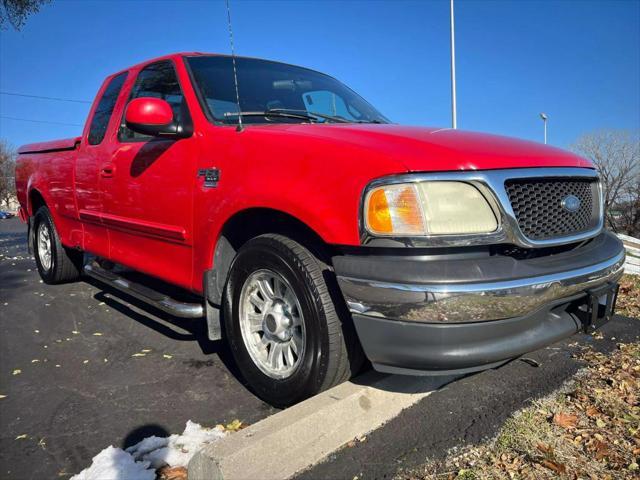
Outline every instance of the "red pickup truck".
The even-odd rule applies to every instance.
[[[185,52],[151,60],[109,76],[97,95],[81,137],[21,146],[15,174],[21,218],[29,224],[29,238],[41,277],[47,283],[74,281],[83,273],[176,316],[206,320],[211,340],[226,339],[246,380],[259,396],[276,405],[289,405],[349,378],[368,359],[378,371],[411,374],[445,374],[490,368],[572,334],[596,328],[611,317],[624,260],[622,242],[603,228],[602,193],[597,173],[589,161],[556,148],[503,137],[452,130],[394,125],[360,96],[333,78],[305,68],[264,60]],[[191,302],[125,278],[122,266],[157,278],[195,294]]]

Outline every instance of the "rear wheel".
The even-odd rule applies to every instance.
[[[232,352],[243,375],[249,384],[260,397],[275,406],[288,406],[346,380],[361,367],[363,355],[348,314],[341,308],[341,298],[335,295],[328,267],[302,245],[282,235],[269,234],[253,238],[241,248],[232,266],[225,294],[225,327]]]
[[[83,259],[83,252],[64,247],[61,243],[50,213],[47,207],[43,206],[37,210],[34,221],[33,249],[38,271],[43,281],[48,284],[58,284],[77,280],[81,274]]]

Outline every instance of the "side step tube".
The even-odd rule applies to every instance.
[[[94,262],[92,262],[84,266],[84,273],[89,276],[95,279],[142,301],[158,309],[175,316],[185,318],[199,318],[204,316],[204,309],[203,304],[197,303],[186,303],[175,300],[161,293],[139,284],[125,279],[117,274],[102,268]]]

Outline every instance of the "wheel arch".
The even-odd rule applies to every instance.
[[[233,260],[239,249],[249,240],[263,234],[270,233],[282,234],[305,246],[324,262],[330,264],[335,248],[326,242],[319,234],[300,219],[286,212],[270,208],[256,207],[242,210],[231,216],[223,225],[211,250],[211,256],[212,262],[211,269],[205,272],[204,287],[206,297],[214,306],[219,306]]]
[[[48,206],[45,198],[42,194],[36,187],[30,189],[28,196],[28,212],[30,216],[34,216],[38,209],[43,206]]]

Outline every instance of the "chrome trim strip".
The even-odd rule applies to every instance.
[[[410,247],[437,247],[512,244],[525,248],[535,248],[562,245],[579,242],[596,236],[602,231],[603,225],[602,188],[599,183],[599,222],[595,229],[578,234],[545,240],[530,240],[521,231],[504,185],[507,180],[527,178],[581,178],[598,179],[598,174],[594,169],[583,168],[546,167],[544,168],[532,168],[474,171],[405,174],[377,179],[368,184],[361,197],[359,223],[361,244],[374,246],[381,240],[390,239]],[[371,189],[384,185],[402,183],[415,183],[424,181],[457,181],[469,183],[478,188],[494,210],[499,224],[497,231],[485,234],[447,235],[437,235],[413,237],[383,237],[370,234],[364,224],[364,209],[366,196]]]
[[[588,267],[536,277],[485,283],[457,284],[405,284],[380,282],[339,276],[338,281],[351,312],[390,319],[431,323],[458,323],[496,320],[526,315],[549,303],[577,295],[587,290],[619,279],[624,270],[625,254],[624,250],[610,259]]]

